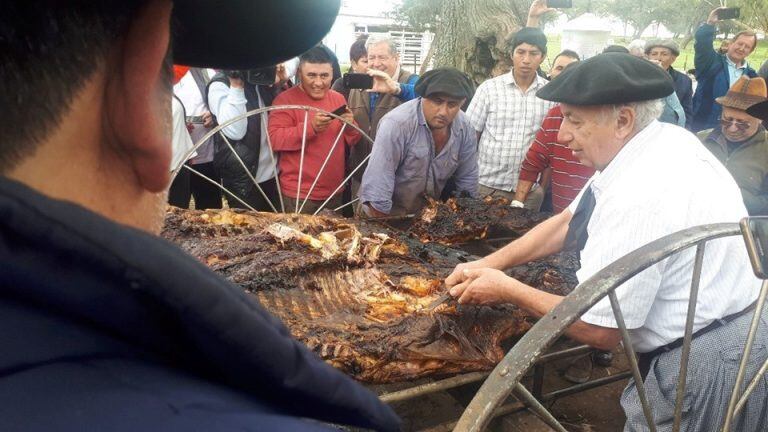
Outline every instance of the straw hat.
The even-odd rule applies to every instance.
[[[750,79],[746,76],[742,76],[731,86],[726,95],[715,99],[717,103],[723,106],[741,110],[745,110],[755,104],[768,100],[768,93],[765,80],[760,77]]]

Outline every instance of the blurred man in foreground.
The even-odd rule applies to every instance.
[[[266,9],[261,2],[231,1],[226,9],[213,2],[139,0],[118,2],[36,1],[6,3],[0,18],[0,114],[15,125],[0,132],[0,339],[4,342],[0,358],[0,431],[130,431],[333,430],[317,420],[391,431],[399,429],[397,417],[370,392],[316,358],[251,297],[156,235],[163,222],[171,159],[170,111],[171,83],[169,44],[173,32],[175,62],[233,70],[272,64],[310,48],[329,30],[339,8],[337,0],[281,1]],[[258,40],[283,32],[279,42],[256,47],[247,44],[229,51],[214,50],[232,40]],[[230,22],[218,30],[210,22]]]

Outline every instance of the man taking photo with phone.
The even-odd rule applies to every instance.
[[[733,9],[721,7],[713,10],[710,14],[706,22],[699,27],[695,35],[695,64],[697,84],[697,88],[693,98],[693,118],[690,124],[690,129],[694,132],[718,127],[722,108],[714,102],[717,97],[725,96],[728,90],[742,75],[752,78],[757,76],[756,71],[749,66],[746,59],[754,50],[757,44],[757,34],[752,31],[743,31],[736,34],[729,45],[725,54],[718,54],[713,47],[717,23],[722,20],[721,14]]]

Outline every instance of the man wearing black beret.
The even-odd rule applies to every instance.
[[[666,71],[645,60],[621,53],[607,53],[588,59],[568,69],[537,93],[541,98],[561,103],[564,118],[558,137],[582,163],[598,170],[571,206],[497,252],[476,261],[458,266],[445,282],[460,303],[488,304],[513,303],[537,316],[544,316],[563,299],[558,296],[540,291],[503,274],[504,269],[567,249],[579,253],[581,267],[576,274],[581,283],[619,258],[656,239],[690,227],[721,222],[736,222],[748,215],[736,183],[722,164],[687,130],[655,121],[661,110],[661,99],[673,92],[672,82]],[[708,243],[699,288],[681,430],[710,430],[722,425],[730,392],[735,383],[735,370],[724,371],[726,358],[742,352],[751,317],[748,313],[758,294],[760,283],[753,275],[742,239],[731,237]],[[615,292],[636,351],[656,427],[668,431],[674,415],[673,390],[677,384],[694,259],[692,250],[652,266],[624,283]],[[600,349],[613,350],[622,338],[608,298],[602,299],[567,330],[572,338]],[[768,422],[766,386],[761,384],[738,418],[735,430],[758,431]],[[630,381],[620,400],[627,416],[626,430],[649,430],[634,381]],[[750,367],[763,364],[768,354],[764,349],[750,358]],[[768,346],[768,332],[761,332],[754,343]],[[764,313],[762,326],[768,324],[768,312]]]
[[[461,107],[472,97],[474,86],[466,75],[454,68],[441,68],[427,72],[416,82],[415,91],[420,97],[398,107],[382,118],[373,147],[370,160],[364,174],[359,194],[362,210],[369,216],[403,215],[419,211],[425,203],[425,195],[438,200],[451,179],[459,192],[467,192],[473,196],[477,195],[478,180],[477,147],[475,133]]]

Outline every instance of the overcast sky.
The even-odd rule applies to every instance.
[[[399,4],[400,0],[343,0],[343,9],[356,13],[374,16],[382,16],[387,12],[393,9],[395,5]]]

